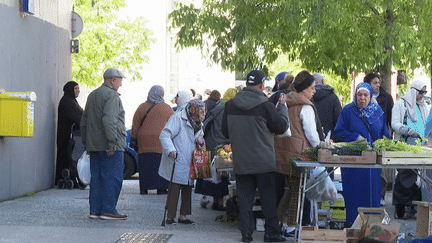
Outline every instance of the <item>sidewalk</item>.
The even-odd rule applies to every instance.
[[[217,216],[226,213],[200,208],[199,203],[199,194],[193,194],[192,211],[191,220],[195,221],[198,225],[173,225],[161,226],[166,200],[166,195],[158,195],[154,194],[144,195],[139,195],[139,181],[135,178],[124,182],[117,208],[119,212],[129,215],[127,220],[97,220],[88,218],[89,208],[88,199],[89,189],[82,190],[78,189],[69,190],[65,189],[51,189],[28,196],[0,203],[0,243],[21,242],[92,242],[114,243],[125,233],[139,233],[172,234],[168,242],[173,243],[232,242],[241,242],[241,235],[238,229],[238,225],[224,222],[218,222],[214,220]],[[253,236],[255,242],[263,242],[263,232],[255,232]],[[128,241],[132,242],[151,242],[149,241]]]
[[[89,207],[88,202],[89,189],[81,190],[51,189],[28,196],[0,203],[0,243],[45,242],[87,242],[95,243],[152,242],[150,241],[119,241],[120,237],[126,233],[172,234],[168,241],[170,243],[187,243],[218,242],[224,243],[235,242],[241,242],[241,235],[236,224],[214,221],[216,217],[225,213],[201,208],[199,204],[199,195],[193,193],[191,220],[195,221],[198,225],[173,225],[161,226],[166,199],[166,195],[158,195],[154,194],[144,195],[139,195],[139,183],[136,179],[125,180],[117,208],[120,212],[128,215],[128,220],[97,220],[88,218]],[[401,232],[406,234],[406,241],[415,237],[408,237],[408,233],[415,233],[415,219],[394,221],[402,223]],[[394,210],[391,204],[391,191],[386,194],[386,209],[393,221]],[[263,232],[254,232],[253,237],[255,242],[263,242]],[[293,242],[291,238],[286,242]]]

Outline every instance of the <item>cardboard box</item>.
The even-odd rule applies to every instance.
[[[345,206],[345,202],[343,196],[340,194],[338,194],[338,198],[336,200],[332,201],[325,201],[321,202],[321,208],[323,209],[336,208],[334,207],[344,208]]]
[[[361,239],[365,239],[380,242],[396,242],[399,234],[400,227],[401,223],[390,223],[390,218],[384,208],[358,208],[359,215],[357,217],[352,227],[353,228],[361,230]]]
[[[377,156],[376,152],[372,151],[362,151],[362,155],[361,156],[351,155],[333,155],[331,150],[325,149],[319,149],[318,152],[318,161],[322,163],[329,163],[358,164],[376,164],[377,160]]]
[[[336,208],[332,210],[332,217],[330,218],[335,219],[345,220],[346,218],[346,209],[336,209]]]

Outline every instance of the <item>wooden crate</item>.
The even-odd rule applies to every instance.
[[[225,159],[222,157],[216,155],[215,158],[215,167],[216,169],[231,168],[233,167],[233,163],[232,160],[229,160]]]
[[[425,147],[425,151],[420,152],[416,153],[407,151],[387,151],[384,149],[379,152],[377,162],[380,164],[405,164],[414,165],[431,164],[432,162],[432,149],[426,148]]]
[[[362,155],[361,156],[349,155],[332,155],[331,151],[327,149],[319,149],[318,152],[318,161],[322,163],[343,163],[345,164],[349,163],[356,164],[376,164],[377,159],[377,155],[376,152],[372,151],[362,151]]]
[[[432,203],[419,201],[413,201],[413,203],[417,205],[417,209],[416,230],[416,237],[419,238],[423,238],[429,235],[432,235]]]
[[[320,229],[316,226],[304,226],[303,225],[300,240],[301,238],[301,242],[319,242],[340,243],[344,243],[357,242],[360,238],[360,230],[356,229],[346,228],[342,230],[326,229]]]

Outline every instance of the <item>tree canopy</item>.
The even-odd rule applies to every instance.
[[[177,3],[177,8],[169,15],[172,29],[178,30],[176,43],[179,48],[197,46],[215,62],[220,64],[225,69],[242,72],[253,69],[259,68],[268,73],[270,64],[283,54],[290,60],[300,60],[304,68],[314,72],[328,71],[345,79],[354,72],[362,71],[366,72],[377,71],[388,76],[392,66],[401,69],[414,69],[420,66],[428,67],[432,58],[432,20],[432,0],[415,0],[411,1],[401,0],[280,0],[203,0],[202,7],[198,8],[192,4],[188,5]]]
[[[154,41],[151,37],[152,31],[145,28],[146,21],[142,16],[132,21],[128,18],[120,20],[117,13],[121,7],[125,7],[125,0],[74,0],[74,11],[80,14],[84,21],[84,31],[77,37],[80,41],[80,52],[72,55],[72,77],[78,83],[93,87],[99,84],[102,80],[102,74],[105,69],[113,67],[118,69],[131,75],[130,80],[138,80],[142,78],[139,72],[142,68],[142,64],[148,61],[148,57],[144,52],[150,49],[150,44]]]

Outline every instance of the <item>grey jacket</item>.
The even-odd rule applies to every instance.
[[[126,147],[126,137],[125,116],[125,112],[123,108],[119,93],[106,85],[104,84],[90,93],[88,97],[86,105],[81,122],[81,134],[83,143],[87,152],[96,151],[104,151],[108,150],[117,151],[124,151]]]
[[[230,139],[233,152],[233,169],[235,174],[257,174],[277,171],[274,147],[274,134],[282,134],[288,129],[289,125],[288,111],[286,105],[280,105],[276,108],[261,91],[246,87],[232,99],[226,103],[222,123],[222,131],[224,135]]]

